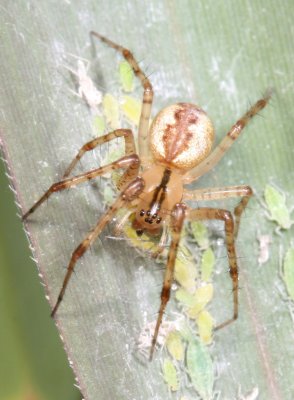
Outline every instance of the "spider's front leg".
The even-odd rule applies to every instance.
[[[95,228],[91,231],[74,251],[72,254],[62,286],[56,303],[52,311],[51,315],[53,318],[62,300],[67,286],[76,264],[79,258],[87,251],[91,244],[95,241],[102,231],[107,223],[111,220],[118,210],[126,205],[139,196],[139,194],[143,191],[144,187],[144,183],[143,179],[138,177],[132,182],[128,186],[121,194],[118,198],[100,219]]]
[[[222,328],[226,326],[238,318],[238,269],[236,253],[235,247],[234,232],[234,220],[232,215],[229,211],[221,209],[207,208],[200,208],[198,209],[189,209],[187,212],[187,219],[192,220],[220,220],[225,223],[225,227],[226,243],[229,265],[229,269],[233,287],[233,300],[234,304],[233,317],[230,319],[220,324],[215,328],[216,330]]]
[[[175,262],[179,244],[180,240],[181,232],[185,217],[186,211],[186,205],[182,203],[175,205],[172,211],[171,218],[171,243],[169,251],[167,263],[161,295],[161,303],[158,317],[152,341],[150,355],[150,362],[152,359],[159,331],[160,326],[162,322],[163,314],[170,297],[170,293],[171,287],[173,281]]]
[[[131,154],[107,165],[70,178],[65,179],[52,185],[36,203],[24,214],[23,219],[24,220],[32,213],[47,199],[55,192],[63,190],[92,179],[103,174],[116,169],[127,169],[123,176],[125,179],[125,185],[128,181],[128,186],[124,189],[118,198],[99,221],[93,231],[91,231],[75,250],[72,254],[58,299],[50,316],[54,316],[64,295],[67,286],[77,261],[87,250],[99,235],[105,226],[111,219],[119,209],[132,202],[143,190],[144,186],[144,182],[142,178],[137,177],[140,165],[140,160],[136,154]]]
[[[125,155],[135,154],[136,150],[133,133],[130,129],[118,129],[100,137],[94,139],[88,142],[82,146],[64,173],[63,178],[68,177],[78,162],[86,152],[91,151],[97,147],[114,139],[121,137],[123,137],[125,141]]]
[[[130,65],[134,73],[140,81],[144,91],[143,93],[142,106],[139,124],[138,133],[139,152],[140,158],[143,163],[148,160],[149,152],[148,137],[149,125],[149,121],[150,117],[153,98],[153,89],[150,81],[146,75],[140,67],[137,61],[131,52],[127,49],[117,44],[105,37],[94,31],[91,31],[90,34],[101,40],[103,42],[117,51],[122,54],[122,55]]]
[[[25,220],[32,213],[46,200],[54,193],[74,186],[78,184],[83,182],[88,181],[96,177],[116,169],[126,168],[127,169],[122,178],[127,182],[135,178],[138,174],[139,169],[140,165],[140,161],[137,155],[133,153],[133,155],[126,156],[114,162],[107,165],[90,171],[73,177],[65,179],[61,181],[54,183],[34,205],[23,215],[22,219]]]

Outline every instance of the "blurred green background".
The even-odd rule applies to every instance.
[[[74,378],[59,338],[58,333],[53,321],[50,317],[49,305],[44,296],[44,291],[38,279],[36,264],[30,258],[31,254],[21,221],[17,216],[17,211],[13,194],[9,188],[4,166],[1,160],[0,167],[0,302],[1,325],[0,330],[0,400],[43,400],[64,399],[77,400],[81,398],[79,392],[74,386]]]

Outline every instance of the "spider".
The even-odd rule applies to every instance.
[[[104,228],[121,208],[128,208],[128,215],[133,215],[132,226],[139,237],[144,232],[151,236],[161,236],[159,243],[162,248],[166,240],[166,230],[171,239],[161,294],[161,302],[150,349],[150,359],[152,359],[163,315],[170,297],[176,257],[183,225],[185,220],[221,220],[224,224],[229,268],[233,290],[233,316],[214,329],[221,329],[238,318],[238,269],[235,246],[235,240],[237,236],[241,217],[253,192],[249,185],[229,186],[214,188],[201,188],[190,190],[184,186],[195,181],[214,167],[229,149],[251,119],[266,106],[271,96],[270,90],[250,108],[232,127],[215,149],[211,152],[214,139],[214,128],[205,111],[196,105],[188,103],[179,103],[168,106],[159,112],[149,127],[149,123],[153,98],[153,89],[149,80],[130,51],[96,32],[91,31],[90,35],[97,38],[120,53],[130,65],[143,87],[142,107],[138,130],[138,151],[137,151],[132,131],[128,129],[118,129],[88,142],[81,148],[68,167],[61,181],[53,184],[44,194],[23,216],[24,220],[54,193],[74,186],[116,169],[125,170],[116,186],[121,193],[100,219],[94,228],[73,252],[56,302],[51,314],[54,318],[77,262],[101,233]],[[123,138],[125,145],[125,156],[109,164],[75,176],[69,177],[78,162],[85,153],[116,138]],[[225,209],[204,207],[191,208],[185,203],[189,201],[204,201],[225,199],[232,197],[241,198],[233,213]],[[126,218],[121,222],[121,226],[126,222]]]

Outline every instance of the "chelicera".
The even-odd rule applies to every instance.
[[[67,169],[62,180],[52,185],[45,193],[23,216],[24,220],[41,205],[51,194],[74,186],[116,169],[125,170],[117,185],[120,194],[100,219],[94,228],[72,253],[58,298],[50,315],[54,316],[63,298],[67,286],[77,262],[101,233],[104,228],[121,208],[126,208],[129,215],[133,214],[133,227],[139,236],[144,232],[152,236],[161,236],[160,246],[164,247],[170,236],[170,244],[161,295],[161,303],[151,346],[150,358],[152,358],[164,312],[169,299],[173,279],[175,262],[182,228],[185,220],[221,220],[224,224],[229,267],[233,290],[233,317],[219,325],[216,329],[222,328],[238,318],[238,268],[235,247],[241,216],[252,194],[252,189],[248,186],[229,186],[214,188],[199,188],[191,190],[185,186],[195,181],[215,166],[233,144],[252,117],[265,107],[271,97],[269,92],[254,104],[233,126],[215,149],[211,152],[214,138],[214,128],[205,111],[195,105],[188,103],[179,103],[168,106],[159,112],[149,128],[153,91],[151,83],[139,66],[131,52],[95,32],[90,34],[120,52],[129,63],[144,89],[138,133],[138,152],[136,148],[133,133],[127,129],[119,129],[90,141],[81,148]],[[75,176],[69,177],[78,162],[87,151],[119,137],[125,140],[125,156],[105,166]],[[238,196],[240,200],[233,213],[225,209],[204,207],[194,208],[188,206],[187,202],[225,199]],[[126,222],[126,217],[120,224],[121,226]]]

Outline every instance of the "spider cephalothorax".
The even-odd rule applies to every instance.
[[[213,127],[205,112],[195,105],[187,103],[179,103],[167,107],[160,111],[154,119],[150,129],[150,133],[149,144],[153,161],[153,165],[146,170],[142,175],[145,185],[144,191],[140,196],[140,201],[136,211],[135,220],[132,226],[141,234],[144,230],[151,234],[158,234],[161,230],[163,224],[176,204],[181,202],[183,195],[183,181],[182,177],[186,170],[194,167],[202,161],[211,150],[214,134]]]
[[[250,186],[231,186],[216,188],[200,188],[193,190],[186,189],[185,185],[194,181],[214,167],[237,138],[250,119],[266,106],[270,98],[269,92],[251,107],[232,127],[217,147],[211,152],[214,136],[214,130],[211,122],[204,111],[196,105],[185,103],[178,103],[167,107],[158,113],[149,130],[149,123],[153,93],[152,85],[137,63],[131,52],[95,32],[90,33],[95,36],[122,54],[129,63],[144,88],[143,101],[138,132],[138,152],[136,149],[133,134],[129,129],[119,129],[97,138],[87,143],[82,147],[65,172],[63,180],[52,185],[45,193],[27,212],[22,218],[25,219],[54,192],[65,189],[94,178],[115,169],[124,169],[125,171],[117,185],[120,192],[116,200],[100,219],[94,228],[74,251],[71,257],[59,296],[52,312],[54,316],[62,299],[76,263],[100,234],[106,225],[121,208],[127,208],[133,216],[133,227],[139,236],[145,231],[151,235],[156,236],[168,230],[170,238],[170,245],[161,296],[161,304],[152,342],[150,356],[152,357],[165,308],[170,296],[170,290],[173,279],[175,262],[182,229],[185,220],[220,220],[224,223],[230,275],[232,279],[234,306],[233,317],[219,325],[216,329],[226,326],[238,317],[238,269],[235,248],[235,239],[237,235],[241,216],[252,194]],[[110,164],[73,177],[68,177],[84,153],[120,136],[125,142],[125,156]],[[227,210],[216,208],[190,208],[185,202],[192,201],[203,201],[224,199],[231,197],[242,197],[234,211],[234,216]]]
[[[171,210],[175,204],[181,201],[183,193],[183,188],[181,180],[181,176],[178,172],[174,172],[166,166],[158,164],[155,164],[142,174],[142,178],[145,182],[145,186],[140,198],[136,211],[135,218],[133,225],[135,229],[142,230],[154,235],[158,234],[162,229],[162,227],[169,215]]]

